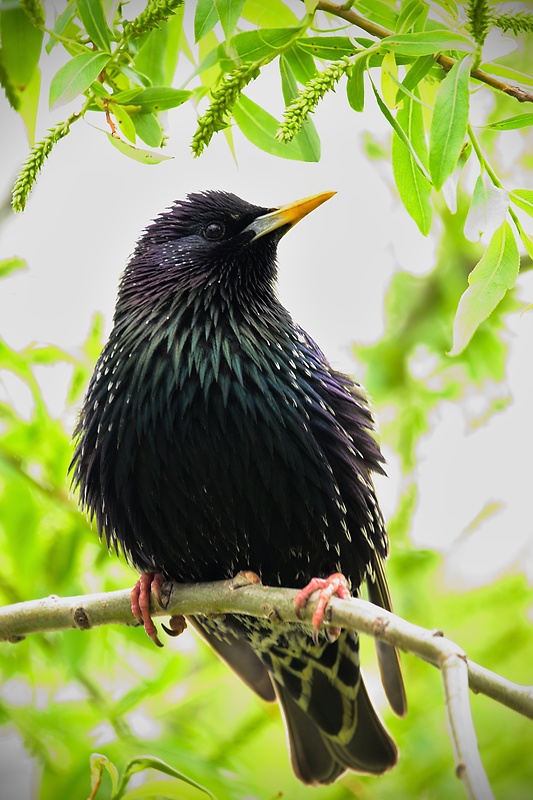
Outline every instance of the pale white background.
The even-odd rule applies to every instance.
[[[0,289],[0,335],[16,348],[32,342],[51,342],[75,352],[86,336],[95,310],[102,311],[109,331],[118,279],[141,229],[156,214],[189,191],[210,188],[228,189],[255,203],[272,206],[328,189],[339,193],[289,233],[279,247],[279,294],[297,321],[309,331],[336,366],[353,373],[357,368],[350,352],[350,343],[376,341],[383,329],[383,300],[392,274],[401,268],[421,275],[434,265],[435,240],[422,238],[395,195],[388,163],[368,161],[361,144],[365,130],[386,144],[389,132],[369,96],[364,116],[351,112],[342,96],[329,96],[314,117],[322,139],[323,157],[317,165],[278,159],[256,150],[235,128],[236,164],[221,133],[200,159],[193,159],[189,147],[197,116],[191,106],[168,112],[169,153],[175,159],[147,168],[120,155],[90,123],[103,126],[99,118],[75,123],[69,136],[56,146],[41,175],[24,214],[13,217],[0,227],[0,259],[16,255],[27,260],[29,269],[2,282]],[[490,399],[474,396],[462,407],[445,403],[432,418],[433,430],[420,442],[417,478],[421,495],[411,533],[414,543],[446,553],[444,579],[457,588],[485,582],[507,570],[525,569],[533,580],[531,478],[533,383],[531,376],[532,313],[514,314],[509,321],[510,357],[506,384],[498,392],[512,395],[511,407],[480,427],[471,424]],[[23,126],[2,97],[0,101],[0,198],[9,192],[18,167],[29,151]],[[50,408],[61,417],[69,372],[67,367],[39,370]],[[272,67],[249,92],[277,115],[282,108],[276,70]],[[393,514],[403,482],[394,454],[388,453],[390,478],[377,486],[386,515]],[[0,370],[0,397],[15,400],[26,414],[30,412],[28,396],[17,382]],[[50,113],[43,102],[38,125],[38,137],[76,108],[75,104]],[[487,503],[499,503],[501,509],[468,537],[461,536]],[[519,296],[526,302],[533,301],[533,283],[530,274],[519,280]],[[58,47],[49,67],[51,75],[63,61]]]

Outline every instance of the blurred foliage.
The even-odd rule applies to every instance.
[[[462,232],[468,206],[461,195],[456,213],[452,215],[446,207],[442,209],[443,228],[434,267],[427,275],[417,276],[405,271],[397,271],[393,277],[385,303],[386,327],[383,337],[375,344],[354,346],[355,354],[365,367],[365,384],[379,410],[383,436],[401,457],[403,469],[408,472],[414,468],[416,461],[416,446],[420,436],[428,431],[430,412],[443,400],[460,401],[472,387],[482,393],[489,385],[502,382],[505,376],[507,347],[501,335],[508,313],[524,308],[512,293],[508,293],[489,318],[480,325],[467,347],[454,357],[449,357],[452,344],[452,327],[457,304],[466,283],[470,267],[479,255],[480,245],[468,241]]]
[[[100,781],[96,798],[170,797],[199,798],[205,793],[172,775],[178,771],[222,800],[289,798],[415,798],[449,799],[461,791],[455,776],[438,671],[408,655],[403,659],[410,706],[407,719],[395,719],[383,703],[383,714],[403,754],[397,768],[381,779],[350,775],[334,786],[317,789],[302,787],[291,774],[279,710],[256,699],[203,644],[187,633],[176,640],[167,640],[165,651],[157,650],[139,629],[120,628],[33,636],[15,645],[2,645],[0,715],[4,736],[15,729],[34,762],[38,777],[35,798],[89,797],[92,771]],[[133,573],[104,551],[68,493],[65,478],[72,449],[64,423],[49,416],[34,376],[35,364],[54,366],[67,359],[73,372],[66,407],[77,404],[101,344],[101,321],[97,318],[89,339],[77,359],[54,348],[29,348],[15,353],[3,343],[0,352],[0,377],[12,372],[30,389],[34,406],[25,417],[4,402],[0,408],[0,596],[3,604],[54,594],[69,595],[122,588],[133,581]],[[455,594],[443,589],[440,558],[431,552],[415,550],[396,524],[394,550],[388,567],[397,610],[414,623],[437,628],[467,647],[472,658],[518,682],[530,681],[530,662],[523,656],[533,642],[527,614],[532,598],[523,576],[512,576],[478,590]],[[529,754],[533,739],[532,722],[483,697],[471,697],[482,756],[498,798],[528,798],[533,774]],[[363,661],[373,689],[378,684],[372,642],[363,641]],[[140,784],[128,783],[123,794],[112,795],[112,773],[117,784],[135,768],[142,769]],[[152,765],[167,772],[161,776]]]
[[[130,155],[155,164],[137,145],[138,138],[152,148],[164,143],[165,111],[188,100],[206,106],[199,136],[223,128],[231,148],[231,120],[258,146],[277,156],[316,161],[320,156],[318,133],[309,119],[288,145],[275,138],[278,123],[266,109],[240,92],[267,60],[279,59],[282,96],[287,107],[299,96],[297,111],[346,78],[347,104],[358,113],[375,98],[393,140],[366,140],[368,157],[385,159],[392,188],[422,232],[441,235],[434,267],[422,276],[399,270],[392,279],[386,302],[386,327],[380,341],[354,349],[377,407],[384,441],[398,453],[409,481],[390,527],[394,545],[388,569],[396,610],[412,622],[439,629],[464,646],[475,661],[520,683],[531,683],[531,590],[522,574],[506,576],[491,585],[460,593],[446,587],[440,556],[413,548],[407,535],[418,492],[413,476],[420,436],[430,434],[431,414],[444,399],[460,403],[469,391],[482,393],[505,378],[507,349],[504,333],[507,316],[521,307],[516,294],[505,291],[517,265],[513,253],[509,263],[496,255],[489,265],[503,282],[490,314],[482,319],[477,306],[471,338],[460,337],[454,322],[474,264],[481,265],[483,246],[500,234],[501,251],[513,249],[503,234],[506,217],[518,235],[522,269],[530,268],[533,245],[523,226],[532,212],[533,192],[524,186],[524,173],[532,168],[531,147],[524,146],[533,115],[516,111],[516,99],[494,92],[481,111],[484,128],[468,128],[460,108],[445,94],[454,86],[465,104],[465,73],[454,72],[441,96],[438,125],[444,125],[451,108],[462,135],[445,155],[446,179],[436,157],[437,128],[431,132],[431,111],[447,75],[426,53],[407,52],[421,31],[435,32],[434,13],[459,35],[446,49],[460,45],[496,77],[530,87],[531,13],[511,13],[493,3],[355,2],[352,7],[372,23],[396,31],[396,43],[387,50],[372,40],[353,39],[355,28],[337,31],[325,14],[310,22],[314,3],[206,0],[195,4],[194,35],[185,25],[180,2],[151,0],[137,18],[126,21],[121,3],[70,1],[45,31],[40,3],[3,4],[1,22],[0,81],[13,108],[22,115],[33,145],[41,78],[39,63],[54,46],[64,45],[67,60],[53,83],[52,102],[82,97],[81,113],[91,110],[110,120],[110,138]],[[349,775],[333,786],[310,790],[297,782],[290,769],[279,710],[257,699],[189,632],[157,651],[140,630],[120,628],[36,636],[1,649],[0,735],[18,735],[35,769],[33,798],[205,798],[203,787],[221,800],[415,798],[446,800],[463,794],[455,774],[438,671],[408,655],[403,658],[410,711],[404,721],[392,717],[383,701],[382,713],[402,752],[398,767],[381,779]],[[36,344],[16,352],[0,338],[0,603],[121,588],[132,583],[134,574],[101,546],[70,496],[67,477],[72,420],[102,344],[102,321],[97,317],[86,343],[78,354]],[[471,697],[481,755],[496,796],[502,800],[527,800],[533,791],[533,723],[483,697]],[[72,372],[63,418],[51,416],[41,393],[38,370],[66,368]],[[30,188],[49,151],[79,117],[77,112],[36,145],[24,173]],[[515,52],[493,58],[483,47],[493,27],[517,36]],[[192,63],[192,90],[171,87],[179,55]],[[372,642],[363,641],[363,659],[371,690],[379,691]],[[25,262],[12,257],[0,262],[0,279],[14,281]],[[30,407],[22,412],[8,394],[14,381],[25,387]],[[27,773],[28,765],[11,760],[10,772]],[[25,43],[25,60],[13,43]],[[373,85],[363,76],[374,71]]]

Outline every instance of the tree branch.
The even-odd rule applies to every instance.
[[[485,800],[491,800],[493,794],[481,761],[477,740],[473,723],[468,696],[468,688],[469,684],[467,660],[462,653],[448,655],[442,662],[441,669],[446,705],[447,719],[456,765],[456,774],[464,782],[467,793],[470,798],[481,798]]]
[[[19,603],[0,608],[0,641],[17,642],[30,634],[76,629],[84,630],[107,624],[138,625],[131,612],[129,589],[111,592],[91,594],[63,598],[53,595],[47,598]],[[190,585],[168,583],[163,586],[164,608],[159,607],[152,596],[152,616],[237,613],[286,621],[299,621],[293,605],[298,590],[252,585],[238,586],[238,582],[234,580]],[[416,625],[362,599],[341,600],[335,597],[330,600],[328,624],[350,628],[386,642],[415,655],[440,669],[447,656],[465,653],[454,643],[437,632]],[[533,686],[523,686],[509,681],[468,659],[468,675],[470,690],[482,694],[533,720]],[[315,603],[311,600],[303,613],[303,621],[310,623]]]
[[[339,5],[328,0],[319,0],[315,10],[321,10],[341,18],[365,31],[371,35],[381,39],[394,35],[394,32],[365,18],[352,9],[346,9],[343,5]],[[501,81],[492,75],[480,69],[474,69],[471,73],[471,77],[513,97],[520,102],[533,102],[533,93],[519,86]],[[441,54],[435,61],[448,73],[456,62],[452,57]]]
[[[456,764],[456,773],[463,782],[470,800],[489,800],[493,796],[480,759],[468,698],[468,685],[475,692],[482,693],[533,720],[533,687],[512,683],[469,660],[460,647],[437,631],[432,631],[413,624],[362,599],[341,600],[333,597],[328,605],[327,624],[362,632],[417,656],[440,669],[443,681],[448,722]],[[151,609],[153,616],[235,613],[267,618],[273,623],[285,621],[310,623],[316,603],[311,598],[299,621],[295,609],[297,590],[250,584],[241,573],[232,580],[183,586],[168,581],[162,588],[162,608],[151,596]],[[0,641],[19,642],[28,634],[74,629],[85,630],[105,624],[138,625],[131,612],[129,589],[112,592],[61,598],[57,596],[0,607]]]

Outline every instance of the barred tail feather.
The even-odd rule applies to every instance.
[[[325,734],[297,704],[285,688],[275,682],[275,689],[285,720],[293,769],[298,778],[304,783],[312,785],[328,784],[334,781],[347,770],[354,770],[360,773],[381,774],[396,765],[398,754],[394,742],[384,727],[371,702],[361,678],[357,698],[357,713],[358,721],[353,736],[349,742],[342,744]]]
[[[394,766],[397,760],[397,749],[370,700],[359,669],[358,635],[345,630],[335,642],[329,644],[325,638],[316,646],[307,632],[293,627],[289,638],[283,624],[273,627],[263,621],[226,614],[224,619],[189,618],[192,624],[217,653],[241,678],[246,684],[267,701],[278,699],[285,721],[293,768],[298,778],[306,784],[315,785],[333,783],[346,769],[371,774],[381,774]]]

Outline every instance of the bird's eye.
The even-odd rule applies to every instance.
[[[207,224],[203,231],[205,238],[209,240],[216,240],[221,238],[224,234],[224,227],[221,223],[217,222],[214,222]]]

